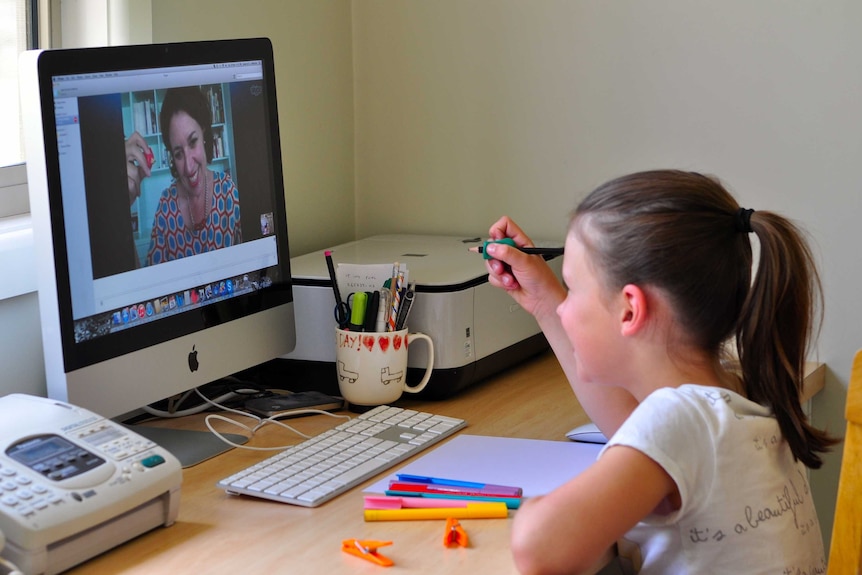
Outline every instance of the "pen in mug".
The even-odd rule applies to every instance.
[[[403,285],[405,274],[399,269],[395,278],[393,293],[393,299],[391,307],[391,310],[388,322],[388,331],[395,331],[396,327],[399,308],[401,301]]]
[[[366,292],[357,292],[352,294],[351,317],[347,327],[351,331],[363,331],[364,324],[368,299]]]
[[[368,302],[365,314],[365,318],[363,327],[363,331],[367,332],[371,332],[375,331],[376,324],[378,317],[378,311],[380,304],[380,291],[375,291],[373,292],[365,292],[368,297]]]
[[[391,291],[388,289],[381,289],[379,292],[379,301],[375,326],[374,332],[380,332],[386,331],[388,317],[391,304]]]
[[[396,322],[396,330],[400,330],[406,327],[406,322],[411,309],[414,303],[415,297],[415,285],[411,285],[406,291],[400,305]]]
[[[390,279],[389,288],[392,296],[390,300],[390,306],[395,296],[397,278],[400,268],[400,264],[396,261],[393,265],[392,275]]]

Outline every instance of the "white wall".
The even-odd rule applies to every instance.
[[[0,300],[0,333],[0,396],[10,393],[26,393],[43,396],[47,393],[46,387],[38,304],[36,292]]]
[[[746,207],[779,211],[799,221],[809,230],[818,249],[827,302],[825,324],[819,343],[819,359],[828,365],[827,389],[814,401],[814,421],[843,436],[843,406],[852,355],[862,344],[862,307],[858,302],[862,225],[862,173],[857,169],[862,153],[862,3],[854,0],[815,2],[807,0],[613,0],[434,0],[354,1],[357,235],[412,231],[480,235],[497,216],[510,213],[537,237],[562,237],[568,213],[585,193],[609,178],[642,168],[671,167],[712,173],[722,178]],[[812,483],[827,541],[830,533],[840,457],[831,455],[825,468],[813,473]],[[397,204],[398,214],[378,209]]]
[[[297,255],[355,239],[353,99],[351,5],[345,0],[258,0],[239,2],[232,0],[152,0],[153,42],[164,42],[262,36],[271,38],[275,58],[286,202],[291,253]]]

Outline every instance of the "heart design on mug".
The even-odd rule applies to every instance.
[[[372,336],[363,336],[362,341],[363,345],[370,351],[372,351],[374,346],[374,337]]]
[[[402,336],[400,335],[395,335],[393,344],[396,351],[400,350],[402,343]]]
[[[390,341],[389,336],[379,336],[378,339],[378,343],[382,351],[385,352],[388,350],[389,345]]]

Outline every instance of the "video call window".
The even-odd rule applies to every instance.
[[[185,71],[175,69],[163,76],[144,69],[139,75],[55,78],[55,109],[68,249],[70,284],[77,340],[83,341],[195,307],[265,287],[275,279],[266,270],[277,265],[278,251],[273,222],[273,185],[270,172],[266,123],[267,113],[259,61]],[[188,83],[196,73],[201,82]]]
[[[240,191],[231,174],[236,174],[230,85],[217,84],[167,90],[141,91],[122,94],[122,117],[127,150],[131,149],[142,156],[140,164],[146,164],[151,173],[147,176],[142,166],[128,167],[132,174],[127,175],[130,187],[130,212],[137,264],[150,265],[242,243]],[[189,141],[174,152],[168,138],[170,127],[161,127],[160,115],[172,117],[172,109],[182,118],[191,119],[194,130],[191,134],[195,148],[188,149]],[[196,188],[208,187],[203,193],[186,183],[191,175],[201,182]],[[209,172],[202,178],[198,170],[201,165]],[[173,96],[165,107],[167,93]],[[174,129],[174,141],[180,137]]]

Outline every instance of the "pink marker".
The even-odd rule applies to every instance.
[[[365,496],[365,509],[372,509],[376,510],[387,509],[430,508],[456,508],[467,507],[468,503],[475,503],[475,501],[460,499],[428,498],[418,497],[377,496]]]

